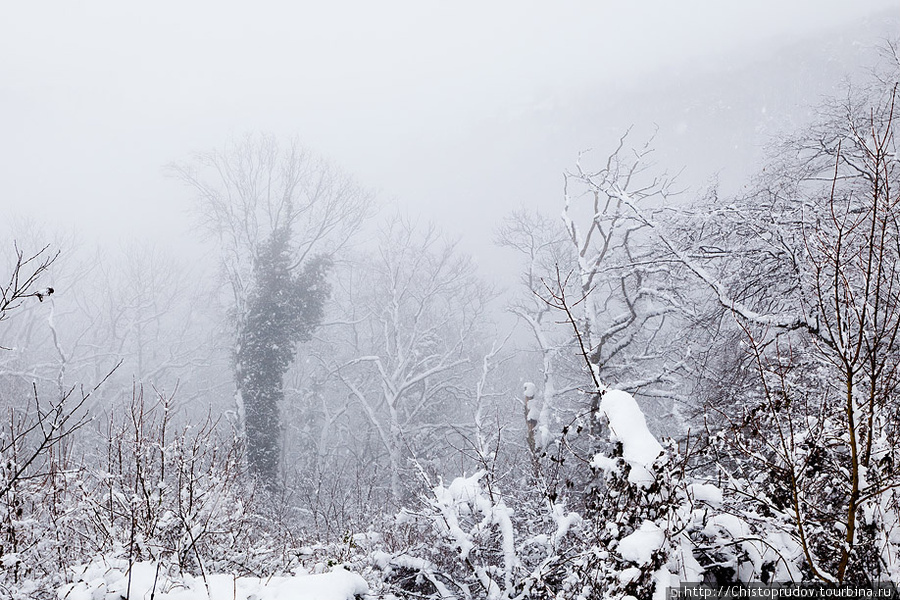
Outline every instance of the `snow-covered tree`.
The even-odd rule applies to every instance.
[[[439,456],[453,430],[473,434],[473,411],[466,404],[475,398],[474,372],[479,365],[478,349],[485,339],[485,308],[491,293],[488,285],[477,277],[472,261],[446,240],[434,226],[419,228],[399,216],[388,221],[381,231],[377,251],[347,271],[342,296],[344,311],[340,335],[350,353],[345,363],[335,366],[335,373],[374,432],[387,457],[391,497],[399,501],[407,492],[406,480],[413,472],[407,463],[411,449],[423,458]]]
[[[202,415],[212,403],[228,409],[220,400],[228,385],[221,375],[228,372],[228,343],[217,343],[213,332],[222,326],[209,277],[203,277],[202,264],[189,265],[182,257],[149,243],[127,242],[104,247],[87,247],[77,242],[77,237],[38,227],[18,226],[29,248],[51,239],[62,252],[46,272],[43,287],[53,287],[55,292],[39,301],[35,296],[21,306],[22,318],[6,323],[3,344],[10,350],[0,353],[0,382],[6,392],[2,401],[14,402],[30,395],[33,382],[43,397],[59,397],[73,386],[102,380],[118,362],[122,364],[92,399],[90,408],[99,412],[118,409],[122,396],[129,396],[134,381],[170,392],[178,387],[180,400],[192,403]]]
[[[529,399],[527,418],[534,423],[534,439],[535,459],[539,462],[540,454],[552,441],[567,418],[571,418],[570,409],[578,404],[576,400],[564,401],[584,383],[581,365],[574,352],[571,330],[560,326],[557,312],[539,296],[546,291],[543,281],[555,274],[557,269],[566,274],[575,268],[575,262],[562,222],[536,212],[518,210],[506,217],[498,229],[495,240],[498,245],[515,251],[524,262],[520,292],[507,308],[522,321],[531,335],[540,357],[540,388],[526,390],[525,397]]]
[[[683,291],[667,262],[661,260],[646,224],[632,213],[629,203],[656,212],[671,202],[673,181],[665,175],[653,175],[652,138],[639,147],[626,149],[630,131],[620,138],[617,148],[597,167],[588,167],[586,155],[580,156],[572,173],[567,173],[562,218],[576,267],[573,273],[550,274],[543,296],[548,300],[562,292],[570,279],[573,286],[570,308],[578,311],[580,335],[598,378],[632,393],[647,406],[647,413],[658,427],[675,434],[681,427],[675,402],[684,353],[674,341],[678,336],[677,318],[691,312],[690,305],[682,295]]]
[[[650,144],[626,152],[627,133],[599,168],[587,167],[588,157],[580,156],[572,173],[567,173],[560,221],[522,211],[510,215],[498,231],[497,243],[516,251],[524,261],[524,297],[514,302],[510,309],[528,326],[541,353],[542,386],[537,417],[539,437],[546,444],[551,438],[548,421],[553,413],[563,409],[562,397],[581,386],[590,385],[577,341],[584,345],[596,377],[633,393],[647,406],[655,427],[673,432],[680,428],[674,404],[683,355],[675,344],[658,342],[678,335],[674,322],[688,309],[668,264],[659,260],[646,226],[619,197],[626,192],[633,201],[652,208],[666,201],[671,191],[671,181],[650,175]],[[596,413],[598,398],[580,395],[581,406],[575,412]],[[578,341],[570,325],[560,327],[559,320],[566,322],[569,316],[576,319]],[[560,313],[559,298],[565,294],[571,315]]]
[[[892,69],[876,82],[822,108],[820,122],[786,141],[748,195],[695,208],[689,235],[675,236],[624,193],[620,197],[646,225],[654,228],[668,249],[670,259],[679,262],[739,324],[755,373],[736,408],[723,412],[732,434],[719,439],[729,458],[721,463],[738,491],[796,541],[802,551],[808,577],[827,583],[863,583],[887,577],[897,582],[897,493],[900,477],[894,466],[900,458],[890,440],[897,436],[900,419],[895,399],[900,373],[900,271],[897,266],[900,255],[900,187],[895,131],[898,78],[895,61]]]

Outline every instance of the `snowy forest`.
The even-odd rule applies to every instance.
[[[492,247],[506,257],[516,285],[499,286],[440,224],[392,206],[361,180],[290,134],[240,133],[218,147],[170,159],[163,172],[192,198],[187,218],[210,252],[192,257],[148,243],[98,247],[38,222],[8,216],[0,244],[0,598],[92,600],[481,599],[662,599],[681,584],[804,583],[835,587],[900,583],[900,163],[895,132],[900,120],[900,51],[887,41],[867,67],[827,98],[808,98],[812,121],[771,141],[763,165],[735,191],[682,186],[676,165],[657,161],[658,140],[640,125],[623,128],[609,147],[574,148],[557,193],[539,210],[523,206],[492,225]]]

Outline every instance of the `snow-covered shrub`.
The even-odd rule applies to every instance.
[[[722,466],[714,464],[698,471],[697,459],[709,464],[708,455],[700,455],[685,442],[681,446],[671,439],[662,444],[648,431],[642,412],[631,395],[613,389],[602,393],[598,411],[605,420],[611,448],[595,454],[589,464],[599,477],[592,482],[583,498],[584,525],[581,529],[582,552],[575,561],[568,582],[571,590],[581,589],[570,597],[599,598],[660,598],[680,582],[777,582],[800,581],[803,555],[796,541],[758,512],[732,480],[722,482]],[[716,479],[710,480],[702,475],[704,471]]]
[[[271,548],[262,561],[257,556],[259,549],[269,545],[268,535],[274,527],[260,516],[266,506],[244,475],[241,441],[230,428],[220,427],[211,419],[196,425],[176,426],[173,399],[159,394],[153,402],[146,402],[142,391],[137,390],[123,418],[110,420],[105,438],[96,451],[96,466],[86,469],[81,481],[85,513],[89,515],[90,535],[97,543],[95,553],[117,552],[132,561],[162,561],[176,565],[183,572],[199,575],[220,570],[254,573],[267,572],[278,565],[280,557],[273,558]]]
[[[605,421],[611,446],[608,451],[595,453],[589,465],[595,476],[583,498],[585,519],[590,525],[585,534],[585,547],[573,565],[572,573],[566,582],[572,597],[621,597],[625,595],[649,597],[656,585],[655,580],[668,559],[668,527],[677,499],[668,467],[668,455],[647,428],[643,414],[632,396],[624,392],[609,389],[600,396],[599,413]]]
[[[77,393],[74,389],[55,402],[43,403],[35,390],[33,406],[23,409],[10,409],[0,433],[0,598],[36,598],[62,581],[65,569],[73,563],[72,558],[90,549],[93,543],[82,527],[83,516],[79,510],[81,497],[77,485],[82,469],[73,456],[73,433],[86,423],[82,407],[90,394]]]
[[[676,562],[673,543],[683,528],[679,512],[686,498],[680,467],[648,431],[643,416],[633,398],[624,392],[606,391],[598,406],[606,418],[610,452],[596,452],[588,461],[571,454],[555,459],[583,472],[584,490],[569,489],[570,498],[564,499],[559,489],[550,494],[534,481],[518,492],[511,481],[499,482],[493,472],[483,471],[430,487],[421,509],[403,511],[396,526],[415,530],[420,537],[411,536],[412,543],[376,557],[395,593],[428,595],[439,598],[599,598],[648,597],[672,583],[667,567]],[[692,552],[686,562],[695,565]]]
[[[306,569],[318,573],[344,564],[360,571],[366,564],[356,537],[348,533],[342,540],[316,542],[304,539],[301,521],[294,517],[287,502],[258,487],[248,475],[243,457],[244,444],[231,426],[220,426],[211,419],[192,425],[177,425],[173,398],[157,394],[153,401],[145,401],[139,390],[123,417],[110,422],[103,443],[94,457],[95,463],[84,468],[80,481],[81,507],[87,538],[96,541],[90,553],[78,557],[77,564],[84,564],[86,557],[101,557],[107,561],[124,560],[130,564],[153,563],[173,576],[204,580],[212,574],[230,573],[238,577],[260,577],[281,576]]]
[[[306,543],[278,499],[257,492],[245,472],[241,441],[229,427],[218,427],[211,419],[196,425],[177,425],[172,398],[157,394],[153,401],[145,401],[142,392],[136,389],[131,405],[107,421],[99,443],[84,425],[77,403],[70,409],[64,403],[42,406],[40,412],[11,412],[0,441],[0,599],[52,598],[70,576],[79,586],[65,588],[69,593],[94,593],[81,565],[103,562],[129,574],[129,565],[152,565],[177,585],[196,584],[227,572],[229,578],[282,576],[307,571],[321,573],[343,564],[362,571],[368,562],[353,537],[331,543]]]
[[[374,554],[374,558],[395,593],[428,595],[439,598],[508,598],[521,594],[523,585],[533,570],[555,571],[558,555],[571,545],[570,538],[581,525],[581,516],[565,509],[564,503],[541,503],[539,498],[525,501],[514,509],[500,493],[490,473],[482,470],[470,476],[456,478],[447,485],[441,482],[434,486],[424,498],[422,510],[404,510],[397,516],[395,527],[407,530],[407,545]],[[551,575],[560,578],[559,571]]]
[[[402,597],[604,599],[663,598],[668,588],[683,582],[782,582],[803,580],[803,549],[780,522],[758,512],[737,480],[726,478],[716,465],[705,466],[706,478],[696,470],[694,450],[670,440],[660,443],[648,430],[642,413],[631,394],[611,390],[601,393],[598,409],[609,446],[589,457],[562,456],[569,471],[581,471],[582,491],[568,488],[569,498],[553,497],[533,481],[518,489],[510,479],[499,480],[491,469],[430,486],[419,509],[402,511],[392,525],[394,539],[370,553],[390,591]]]
[[[775,576],[789,566],[793,579],[862,584],[885,579],[900,584],[898,561],[900,554],[900,509],[896,492],[898,476],[895,466],[900,459],[896,445],[888,441],[893,418],[888,409],[858,396],[851,400],[858,408],[848,412],[846,400],[834,397],[833,382],[826,380],[830,369],[800,362],[800,352],[794,352],[790,366],[777,358],[766,360],[760,376],[766,387],[762,397],[726,430],[713,437],[715,450],[736,506],[732,513],[743,512],[759,537],[778,538],[783,553],[769,568]]]

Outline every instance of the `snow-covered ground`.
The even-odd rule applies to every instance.
[[[170,575],[155,562],[137,562],[129,567],[126,561],[97,561],[81,569],[76,582],[61,587],[58,591],[58,598],[68,600],[105,600],[111,598],[174,600],[350,600],[368,592],[368,586],[363,577],[338,567],[330,572],[315,574],[298,573],[293,576],[262,578],[237,576],[225,574],[209,574],[205,578],[186,575]]]

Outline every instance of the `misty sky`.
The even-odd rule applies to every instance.
[[[163,166],[247,132],[262,131],[299,138],[311,149],[330,158],[389,201],[442,222],[452,234],[464,235],[477,207],[485,208],[481,237],[487,236],[499,216],[520,204],[541,204],[561,179],[561,170],[587,140],[558,141],[553,158],[539,147],[541,136],[527,133],[533,122],[547,128],[546,112],[640,96],[655,81],[710,77],[735,65],[773,57],[786,44],[896,9],[896,0],[709,1],[593,2],[441,2],[421,0],[413,2],[29,2],[5,3],[0,24],[0,197],[4,214],[22,214],[76,228],[92,236],[115,239],[145,236],[173,245],[190,231],[189,191],[163,174]],[[631,123],[610,119],[603,131],[620,131]],[[663,122],[661,132],[688,126]],[[640,115],[658,123],[660,116],[646,110]],[[493,131],[508,142],[494,144]],[[543,180],[528,180],[544,169]]]

